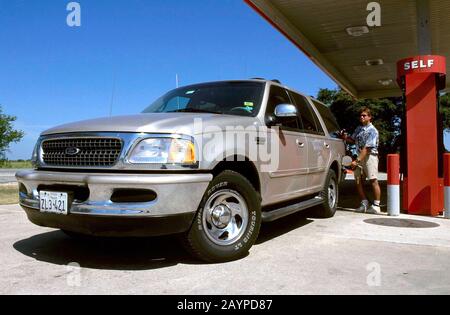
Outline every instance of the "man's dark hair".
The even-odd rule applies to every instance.
[[[368,107],[362,107],[359,113],[361,114],[362,113],[366,113],[370,116],[368,117],[372,117],[372,113],[370,108]]]

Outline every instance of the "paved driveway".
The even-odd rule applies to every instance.
[[[172,238],[157,238],[141,240],[132,239],[103,241],[74,241],[58,231],[32,225],[18,206],[0,206],[0,294],[95,294],[142,294],[340,294],[344,293],[365,294],[393,294],[406,293],[435,294],[450,293],[450,275],[447,271],[450,258],[450,220],[403,216],[399,219],[357,214],[347,211],[339,211],[334,219],[322,220],[309,217],[307,213],[301,213],[264,226],[257,243],[245,259],[224,264],[210,265],[191,259]],[[73,261],[82,267],[67,265]]]

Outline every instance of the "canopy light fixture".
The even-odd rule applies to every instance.
[[[381,59],[369,59],[371,60],[366,60],[365,62],[367,66],[374,66],[383,65],[384,63],[385,62]]]
[[[393,80],[391,79],[381,79],[377,81],[379,82],[378,83],[383,86],[388,86],[392,84],[393,82]]]
[[[354,27],[350,27],[346,28],[346,30],[347,34],[354,37],[358,37],[363,35],[369,33],[369,28],[366,26],[356,26]]]

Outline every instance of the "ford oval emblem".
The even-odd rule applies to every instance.
[[[80,153],[82,151],[78,148],[74,147],[70,147],[65,150],[66,155],[73,156],[74,156]]]

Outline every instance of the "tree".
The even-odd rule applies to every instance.
[[[375,99],[357,100],[341,89],[321,89],[318,94],[317,99],[328,105],[335,116],[340,126],[349,132],[353,132],[359,124],[358,114],[362,107],[370,107],[374,119],[373,123],[378,130],[380,135],[380,169],[385,170],[385,159],[387,154],[392,153],[398,153],[400,149],[401,143],[402,120],[404,108],[402,98],[393,98]],[[440,97],[440,107],[444,130],[450,133],[450,94],[445,94]]]
[[[440,110],[442,117],[443,123],[443,127],[445,132],[450,132],[450,93],[449,93],[442,95],[440,98]]]
[[[14,130],[12,124],[16,119],[16,117],[3,114],[3,111],[0,105],[0,160],[4,160],[6,157],[6,153],[11,143],[17,143],[22,139],[24,135],[23,131]]]

